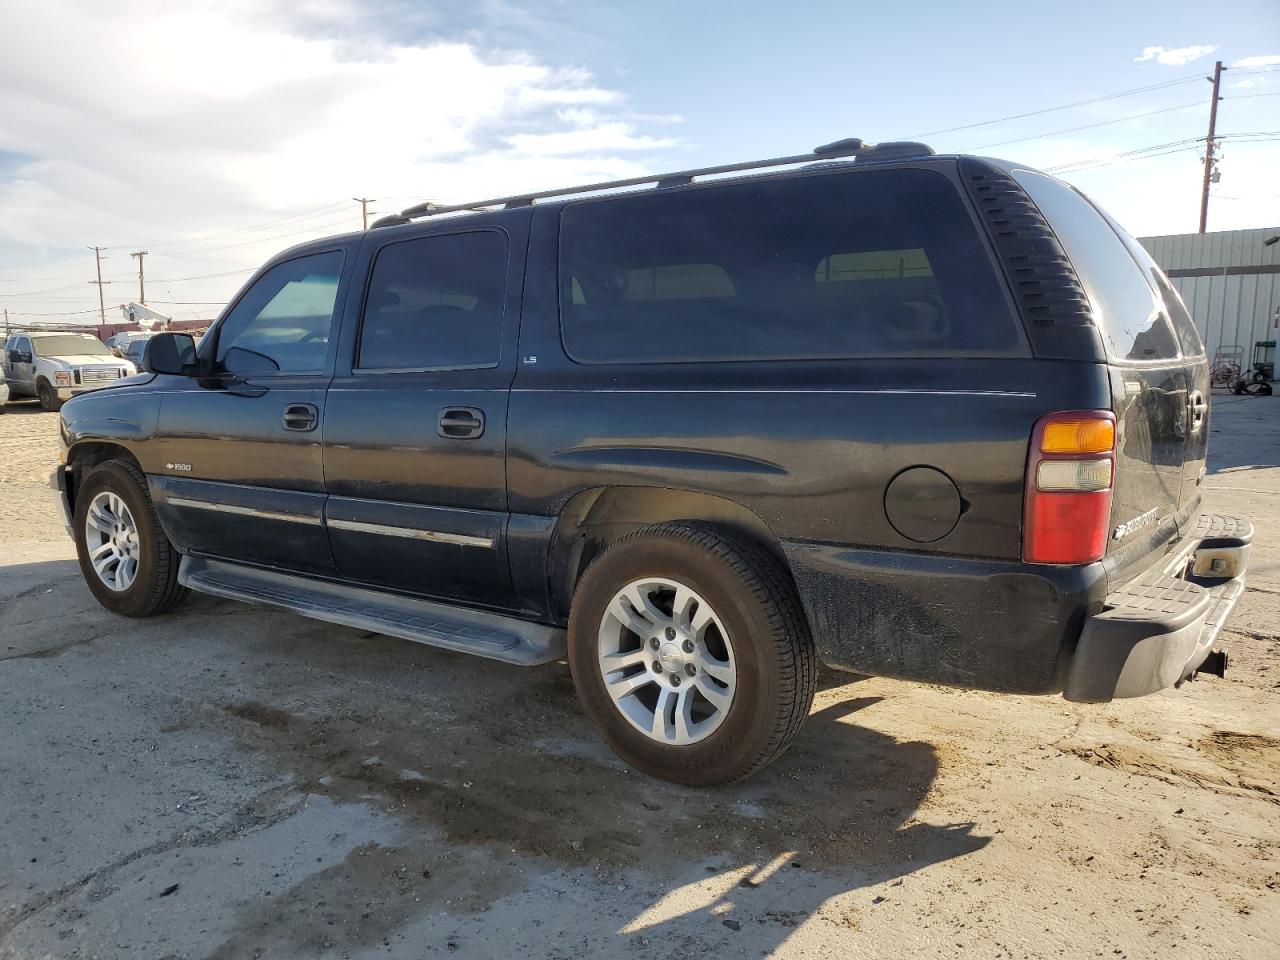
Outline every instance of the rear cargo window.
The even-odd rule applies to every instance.
[[[829,359],[877,356],[995,355],[1022,351],[1019,327],[964,201],[947,178],[927,170],[900,169],[793,177],[587,201],[566,206],[561,225],[560,293],[563,340],[570,355],[584,363],[645,363],[788,359]]]
[[[1049,176],[1020,169],[1013,174],[1048,221],[1088,294],[1096,322],[1112,358],[1139,361],[1177,358],[1179,345],[1165,315],[1165,308],[1122,240],[1093,205],[1073,188]]]

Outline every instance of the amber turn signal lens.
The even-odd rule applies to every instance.
[[[1051,422],[1045,425],[1040,450],[1047,454],[1088,454],[1109,452],[1114,448],[1115,434],[1115,424],[1109,419],[1083,419]]]

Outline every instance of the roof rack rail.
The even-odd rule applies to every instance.
[[[707,167],[527,193],[450,205],[442,205],[428,201],[407,208],[399,213],[383,217],[373,223],[373,228],[404,224],[419,218],[466,211],[478,212],[495,207],[513,208],[533,205],[536,200],[653,184],[660,188],[689,184],[697,177],[750,170],[832,160],[837,158],[850,157],[872,161],[887,161],[934,155],[933,149],[922,143],[906,141],[893,141],[876,144],[867,143],[857,138],[847,138],[816,147],[810,153]]]

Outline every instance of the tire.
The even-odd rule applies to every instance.
[[[41,408],[47,412],[56,412],[60,410],[62,406],[62,402],[58,397],[51,385],[46,380],[40,379],[37,384],[37,396],[39,400]]]
[[[582,705],[617,755],[642,773],[695,788],[725,785],[753,774],[784,753],[810,711],[817,683],[818,657],[789,572],[776,558],[750,539],[722,528],[694,522],[672,522],[646,527],[614,542],[594,559],[577,585],[571,608],[568,645],[571,670]],[[641,609],[629,600],[618,608],[624,590],[656,590],[648,598],[660,607],[663,589],[653,584],[665,583],[688,592],[674,594],[662,624],[712,620],[701,632],[672,635],[672,629],[629,614]],[[656,718],[662,695],[678,698],[682,689],[692,706],[680,721],[683,700],[677,700],[671,723],[654,721],[654,733],[642,729],[650,713]],[[719,678],[733,676],[728,705],[720,710],[702,694],[715,688],[717,703],[724,699]],[[694,595],[693,616],[680,620],[673,614],[680,597]],[[605,666],[640,655],[643,672],[632,663],[613,671]],[[693,736],[701,726],[710,732]],[[682,730],[690,735],[676,743]],[[647,640],[640,632],[653,628]],[[681,663],[680,648],[689,651]]]
[[[177,578],[180,556],[162,531],[147,489],[146,478],[134,463],[124,460],[111,460],[94,467],[79,486],[75,503],[74,536],[82,574],[90,590],[102,605],[113,612],[130,617],[147,617],[168,611],[186,596],[187,590],[179,584]],[[106,514],[132,526],[135,535],[127,547],[133,571],[128,583],[119,589],[109,585],[95,567],[89,552],[105,543],[90,544],[90,536],[100,542],[106,535],[90,525],[90,512],[96,501],[100,506],[111,502],[112,496],[122,503],[122,509],[113,509]],[[100,522],[105,514],[98,511],[94,518]],[[108,564],[106,577],[110,577],[112,569]]]

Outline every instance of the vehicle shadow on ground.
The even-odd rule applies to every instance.
[[[3,415],[38,415],[47,413],[40,405],[39,400],[10,400],[4,406]]]
[[[686,944],[691,937],[706,949],[765,956],[781,946],[800,925],[812,919],[856,931],[863,910],[872,910],[894,894],[860,899],[847,896],[860,889],[888,883],[891,887],[915,871],[983,848],[991,838],[974,834],[972,822],[938,825],[915,821],[915,816],[938,771],[938,751],[928,743],[898,741],[855,724],[853,716],[882,698],[853,696],[814,712],[791,754],[750,784],[728,791],[728,795],[757,795],[758,815],[778,829],[767,829],[754,857],[731,856],[712,880],[687,883],[675,898],[671,889],[618,931],[630,951],[655,935]],[[672,912],[667,901],[696,903],[695,908]]]
[[[356,850],[339,866],[307,877],[238,916],[236,929],[212,957],[232,957],[275,948],[298,951],[370,947],[438,911],[483,913],[503,897],[525,891],[531,862],[547,870],[587,871],[647,891],[636,914],[623,917],[593,944],[593,955],[644,953],[651,939],[768,953],[813,915],[827,915],[832,899],[983,848],[991,838],[973,834],[973,823],[934,825],[914,819],[939,772],[939,750],[930,743],[900,741],[856,723],[856,714],[879,699],[856,696],[856,684],[841,678],[849,696],[816,710],[787,755],[745,784],[718,790],[690,790],[643,777],[615,760],[581,713],[565,666],[524,670],[378,639],[367,640],[356,674],[407,669],[373,660],[410,658],[431,663],[430,717],[408,695],[360,705],[340,689],[295,691],[289,702],[326,705],[323,711],[260,699],[223,704],[188,722],[221,727],[276,772],[289,772],[298,790],[342,803],[376,803],[408,826],[402,847]],[[284,640],[279,652],[308,662],[310,675],[348,669],[328,655],[350,656],[324,642]],[[340,904],[355,883],[361,895],[351,909],[334,905],[322,926],[303,922],[315,903]],[[413,902],[405,898],[405,877],[412,877]],[[668,909],[672,900],[697,908]],[[373,863],[395,865],[379,874]]]
[[[858,723],[858,713],[879,703],[853,675],[825,674],[817,708],[788,753],[745,784],[718,790],[691,790],[643,777],[616,760],[581,713],[566,666],[522,669],[319,623],[276,611],[193,595],[176,614],[134,622],[98,610],[71,560],[1,567],[0,613],[28,625],[46,624],[6,657],[34,660],[93,657],[92,664],[52,666],[90,680],[111,672],[113,690],[148,716],[164,752],[166,737],[217,737],[245,754],[245,763],[293,783],[281,811],[309,796],[380,810],[405,826],[395,845],[361,844],[336,865],[312,873],[296,864],[269,898],[236,906],[234,926],[209,956],[229,958],[276,950],[306,955],[377,948],[393,935],[446,913],[465,925],[506,898],[527,893],[532,875],[592,875],[631,887],[627,910],[595,917],[592,955],[665,955],[679,943],[735,954],[769,953],[811,918],[856,927],[856,910],[875,908],[845,895],[981,849],[991,838],[974,834],[972,823],[930,824],[916,819],[943,762],[937,745],[895,739]],[[135,656],[169,658],[178,695],[126,668]],[[188,681],[213,669],[224,678],[215,686]]]

